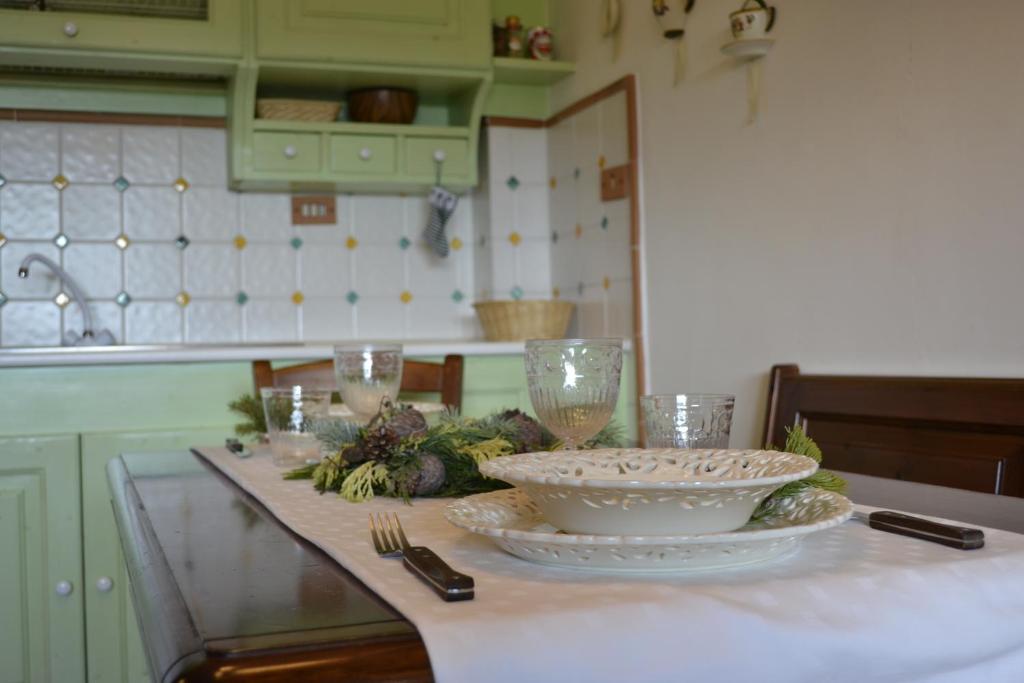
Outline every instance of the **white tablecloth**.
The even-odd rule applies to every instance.
[[[639,576],[608,575],[535,565],[506,554],[487,540],[448,525],[442,515],[446,500],[421,499],[408,506],[396,500],[379,498],[363,504],[352,504],[332,494],[317,495],[309,481],[284,481],[266,454],[242,460],[221,448],[201,449],[208,460],[265,505],[282,522],[329,554],[416,625],[425,643],[436,678],[442,683],[525,681],[686,681],[941,682],[1024,681],[1024,536],[986,528],[986,547],[967,552],[874,530],[856,521],[807,537],[797,555],[771,564],[698,574]],[[413,544],[428,546],[477,583],[475,600],[446,604],[395,561],[376,556],[367,533],[367,513],[397,511]]]

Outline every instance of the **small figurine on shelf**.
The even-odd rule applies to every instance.
[[[528,39],[530,55],[532,59],[539,60],[552,60],[552,36],[549,28],[541,26],[536,26],[528,31]]]
[[[509,57],[508,34],[507,28],[504,25],[494,24],[492,28],[493,52],[493,56],[498,57]]]
[[[508,53],[509,58],[524,57],[525,53],[523,35],[523,28],[518,16],[511,15],[506,18],[506,26]]]

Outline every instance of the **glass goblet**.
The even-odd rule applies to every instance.
[[[336,383],[343,402],[352,412],[360,422],[366,423],[377,413],[384,398],[393,401],[397,398],[401,383],[403,363],[402,344],[365,344],[352,346],[336,346],[334,350],[334,363]]]
[[[648,448],[665,447],[696,449],[728,449],[735,396],[720,394],[687,394],[674,395],[647,395],[640,398],[646,434],[646,444]]]
[[[566,339],[562,340],[530,340],[526,342],[525,363],[529,393],[534,410],[542,424],[561,440],[565,449],[578,448],[598,433],[608,423],[615,408],[618,396],[622,363],[622,339]]]

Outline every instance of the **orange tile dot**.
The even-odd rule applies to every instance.
[[[241,250],[245,248],[247,244],[247,241],[245,237],[241,235],[238,235],[234,237],[233,243],[236,249]]]
[[[602,285],[605,290],[609,290],[611,284],[610,279],[606,276],[605,276],[602,281]]]
[[[576,224],[575,229],[575,236],[577,239],[582,237],[583,229],[581,224]]]
[[[400,295],[400,299],[403,303],[407,304],[412,301],[413,297],[412,293],[405,289]]]
[[[345,246],[350,250],[355,250],[358,245],[358,240],[353,236],[349,236],[346,241]]]
[[[604,168],[606,164],[606,159],[604,155],[599,155],[597,163],[599,168]]]
[[[522,239],[518,232],[513,232],[508,235],[508,240],[513,246],[517,246],[521,243]]]

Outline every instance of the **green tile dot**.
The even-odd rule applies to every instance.
[[[297,250],[301,248],[303,243],[302,239],[298,237],[295,237],[290,240],[290,244],[293,248]]]
[[[236,301],[238,305],[242,305],[246,304],[249,298],[247,294],[243,291],[244,292],[239,292],[236,296]]]
[[[349,291],[346,296],[346,300],[351,304],[355,305],[359,298],[358,294],[354,291]]]
[[[458,303],[464,300],[464,294],[460,290],[456,289],[451,296],[452,300],[456,303]]]
[[[130,182],[123,176],[119,176],[113,183],[114,187],[120,192],[126,191],[130,186]]]
[[[519,300],[523,297],[524,293],[521,287],[517,285],[511,289],[510,293],[511,297],[515,300]]]
[[[121,291],[115,298],[116,303],[123,308],[127,306],[131,303],[132,299],[130,295],[126,291]]]
[[[411,241],[406,237],[402,237],[399,242],[400,249],[405,250],[411,245]]]
[[[507,179],[506,184],[512,191],[516,190],[520,184],[520,181],[513,175]]]

